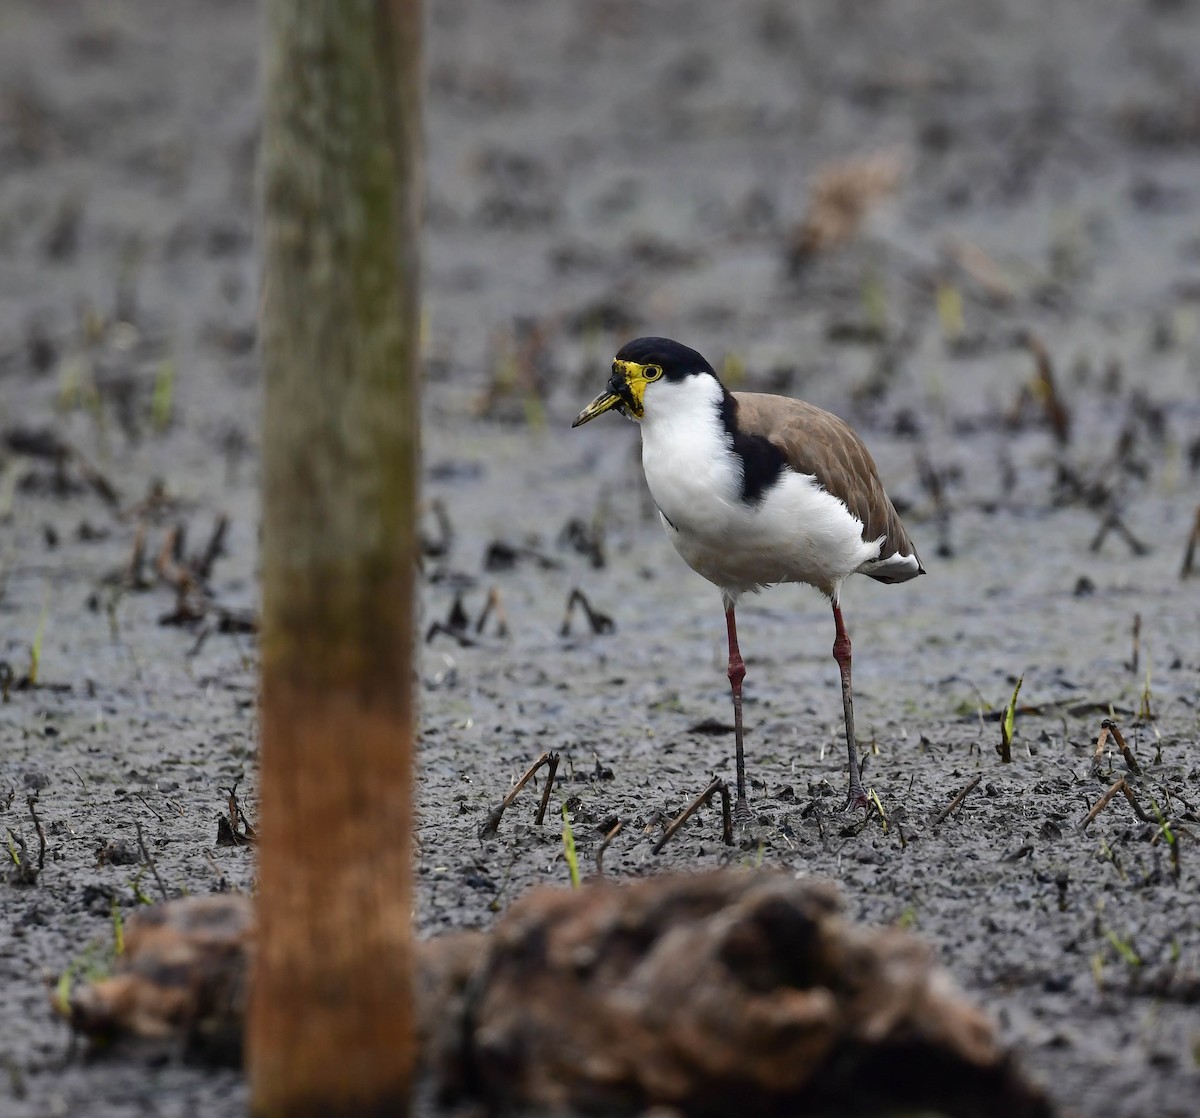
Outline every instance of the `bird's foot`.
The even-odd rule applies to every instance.
[[[870,806],[870,801],[860,779],[856,776],[852,776],[849,787],[847,801],[844,810],[849,812],[858,811],[867,811]]]
[[[744,830],[752,824],[752,817],[748,797],[738,797],[735,802],[733,817],[735,825],[741,830]]]

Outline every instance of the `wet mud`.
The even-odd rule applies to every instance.
[[[1200,11],[1196,3],[649,4],[520,0],[485,7],[452,0],[428,6],[426,353],[417,924],[420,934],[487,926],[531,884],[569,881],[560,822],[566,805],[583,874],[601,869],[615,878],[722,865],[779,867],[835,882],[851,917],[920,934],[1064,1114],[1119,1118],[1193,1115],[1200,1090],[1200,792],[1200,576],[1181,578],[1200,494]],[[48,1006],[56,988],[105,971],[124,915],[148,899],[253,887],[253,846],[230,838],[255,822],[255,639],[259,382],[254,203],[260,13],[243,4],[21,3],[6,7],[0,44],[0,749],[0,820],[10,841],[0,907],[0,1107],[5,1116],[191,1114],[243,1107],[245,1085],[236,1071],[84,1059]],[[901,587],[852,579],[842,601],[854,646],[857,727],[877,808],[865,820],[845,815],[841,706],[829,605],[806,587],[777,588],[739,608],[753,825],[727,848],[717,807],[702,810],[656,855],[661,828],[716,776],[732,778],[733,743],[719,594],[685,568],[661,533],[639,474],[636,427],[612,417],[569,431],[621,342],[640,332],[674,336],[698,348],[736,385],[802,396],[849,419],[870,446],[929,573]],[[807,220],[821,171],[850,157],[892,168],[848,236],[831,240]],[[479,828],[519,776],[546,750],[561,755],[545,823],[535,825],[543,771],[482,840]],[[999,758],[1004,711],[1020,679],[1009,764]]]

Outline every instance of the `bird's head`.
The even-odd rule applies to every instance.
[[[673,340],[659,337],[643,337],[630,342],[621,348],[614,359],[610,378],[604,390],[576,416],[572,426],[576,427],[613,408],[628,417],[640,420],[646,415],[647,397],[654,397],[657,382],[678,384],[693,376],[704,375],[715,377],[715,372],[700,353]]]

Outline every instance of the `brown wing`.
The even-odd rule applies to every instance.
[[[916,555],[915,549],[878,476],[877,469],[869,451],[851,427],[835,415],[803,401],[775,395],[741,392],[732,394],[737,404],[737,423],[740,430],[765,437],[783,452],[791,468],[800,473],[814,476],[826,490],[844,501],[851,513],[864,524],[863,539],[870,541],[884,537],[879,559],[884,560],[893,555]]]

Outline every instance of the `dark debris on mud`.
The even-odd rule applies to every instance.
[[[569,880],[561,825],[564,804],[581,873],[624,879],[684,869],[766,866],[836,881],[852,919],[910,929],[926,940],[1062,1113],[1108,1118],[1193,1115],[1200,1090],[1200,792],[1200,582],[1195,578],[1200,470],[1199,4],[1088,2],[823,6],[605,3],[429,4],[426,383],[417,924],[422,935],[487,926],[531,885]],[[258,382],[254,237],[259,14],[224,4],[44,5],[18,0],[0,38],[0,248],[0,821],[9,851],[0,914],[0,1109],[6,1116],[180,1114],[242,1109],[246,1087],[237,1073],[80,1058],[46,996],[107,970],[126,914],[157,897],[253,887]],[[676,336],[704,351],[731,385],[800,395],[847,417],[863,434],[930,570],[916,585],[847,587],[844,608],[855,643],[856,709],[872,810],[860,819],[841,812],[840,706],[825,603],[803,588],[775,589],[741,609],[752,824],[726,847],[717,793],[655,854],[665,828],[700,794],[731,775],[733,746],[716,595],[669,551],[640,478],[632,424],[567,425],[604,380],[610,353],[639,331]],[[536,759],[549,753],[558,770],[539,769],[492,829],[481,825]],[[997,752],[1017,680],[1007,764]]]

